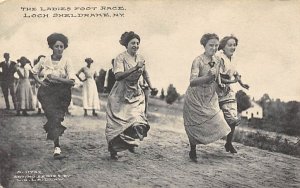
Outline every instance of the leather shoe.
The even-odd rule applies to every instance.
[[[233,147],[231,143],[226,143],[225,146],[225,150],[228,152],[233,153],[237,153],[236,149]]]

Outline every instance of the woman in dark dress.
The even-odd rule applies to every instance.
[[[71,88],[74,84],[75,76],[70,59],[64,57],[63,54],[64,50],[68,47],[68,39],[65,35],[58,33],[54,33],[47,37],[49,48],[53,49],[52,50],[52,55],[43,59],[35,65],[32,72],[33,72],[34,77],[41,85],[38,91],[38,98],[42,105],[46,117],[48,121],[44,126],[44,128],[47,134],[47,139],[54,141],[54,157],[59,159],[61,152],[59,141],[59,136],[61,136],[66,128],[66,127],[61,124],[64,120],[64,118],[70,104],[71,98]],[[41,73],[43,75],[43,79],[41,79],[37,76]]]

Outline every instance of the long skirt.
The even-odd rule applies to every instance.
[[[222,112],[219,107],[218,101],[218,97],[216,91],[216,86],[213,82],[213,84],[208,84],[204,86],[193,87],[189,87],[186,93],[183,114],[185,129],[189,139],[190,143],[195,145],[198,144],[208,144],[213,142],[227,135],[231,130],[225,120]]]
[[[89,78],[83,83],[82,97],[83,103],[83,108],[86,109],[91,109],[100,110],[99,98],[96,84],[94,80],[95,79]]]
[[[25,79],[20,79],[17,86],[16,93],[17,103],[16,101],[17,106],[17,110],[33,110],[35,109],[34,102],[34,98],[32,90],[29,79],[27,78],[23,78]]]
[[[128,82],[124,81],[117,81],[114,86],[108,98],[106,116],[107,120],[106,131],[106,136],[108,143],[108,150],[111,152],[116,152],[128,149],[135,147],[139,144],[135,139],[143,140],[150,128],[148,121],[145,114],[145,96],[142,90],[138,84],[137,86],[137,81],[132,87]]]
[[[62,84],[52,84],[51,82],[50,86],[41,86],[38,91],[38,100],[40,101],[46,117],[48,121],[47,122],[44,126],[44,128],[47,134],[47,139],[54,140],[55,140],[60,136],[61,136],[66,128],[66,127],[61,124],[64,120],[64,117],[67,111],[70,104],[71,98],[71,87],[70,85]]]

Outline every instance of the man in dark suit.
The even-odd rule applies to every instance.
[[[14,80],[15,82],[14,74],[16,71],[16,62],[12,61],[9,60],[10,56],[9,53],[4,53],[4,59],[6,60],[0,63],[0,69],[2,69],[2,74],[1,87],[5,100],[6,105],[6,109],[10,109],[9,99],[8,97],[10,92],[10,96],[11,95],[15,110],[16,108],[16,102],[15,89],[15,85]]]

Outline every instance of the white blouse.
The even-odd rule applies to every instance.
[[[67,58],[62,57],[60,61],[55,61],[51,60],[51,57],[47,57],[45,58],[41,58],[39,62],[33,67],[32,72],[33,74],[37,74],[45,79],[47,76],[47,75],[51,74],[62,78],[73,79],[75,80],[75,74],[74,74],[71,62],[71,60]]]
[[[223,61],[221,68],[221,73],[224,74],[228,75],[232,81],[233,78],[234,80],[234,75],[237,74],[237,68],[236,70],[237,65],[235,61],[234,62],[234,57],[231,57],[231,61],[223,52],[219,53],[218,55]]]
[[[142,61],[144,61],[143,55],[137,54],[133,57],[126,51],[122,53],[118,55],[115,59],[113,69],[114,74],[118,73],[119,72],[124,72],[124,71],[129,69],[137,65],[137,62]]]

